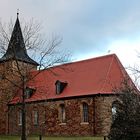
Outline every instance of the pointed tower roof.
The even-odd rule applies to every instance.
[[[0,62],[7,61],[13,59],[17,59],[17,60],[21,61],[35,65],[38,65],[38,63],[33,60],[28,56],[24,41],[21,29],[19,20],[18,16],[18,12],[17,14],[17,18],[16,21],[11,37],[8,47],[7,51],[6,52],[0,60]]]

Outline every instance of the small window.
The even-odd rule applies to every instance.
[[[117,100],[113,102],[112,105],[111,112],[112,110],[112,118],[113,122],[117,117],[117,114],[120,109],[120,101]]]
[[[18,113],[18,125],[22,125],[22,112],[21,109]]]
[[[27,87],[26,86],[25,93],[26,99],[27,99],[31,97],[35,90],[35,89]]]
[[[56,94],[60,94],[61,92],[61,83],[59,81],[56,85]]]
[[[44,112],[43,110],[41,114],[42,118],[42,122],[40,123],[45,124],[46,120],[46,110],[44,110]]]
[[[65,123],[66,119],[65,121],[65,106],[66,105],[62,104],[60,106],[60,119],[61,123]]]
[[[88,122],[88,104],[87,103],[83,103],[83,112],[82,116],[83,114],[82,118],[83,122]]]
[[[62,93],[67,84],[66,82],[62,82],[58,80],[57,80],[55,84],[56,88],[56,94],[58,94]]]
[[[115,106],[113,106],[112,109],[112,115],[116,115],[117,110]]]
[[[38,125],[38,111],[34,110],[36,111],[33,111],[33,123],[34,125]]]
[[[115,120],[116,118],[117,113],[117,109],[116,106],[112,106],[112,120]]]

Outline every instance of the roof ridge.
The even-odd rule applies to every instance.
[[[123,77],[128,76],[129,76],[129,75],[122,64],[121,63],[117,56],[115,56],[116,59],[122,73],[122,75]]]
[[[120,61],[117,56],[115,57],[120,68],[120,70],[122,74],[123,77],[128,79],[123,79],[125,80],[129,80],[129,83],[130,81],[132,85],[136,90],[137,88],[135,84],[128,73],[127,72],[124,67]]]
[[[111,55],[113,56],[110,62],[106,75],[102,86],[101,87],[99,91],[102,92],[102,90],[103,90],[105,85],[107,81],[107,79],[111,69],[115,56],[116,55]]]
[[[105,57],[109,57],[113,56],[112,57],[117,55],[115,53],[111,53],[113,54],[104,55],[91,58],[82,60],[74,61],[75,62],[70,62],[58,65],[46,68],[46,70],[51,69],[58,68],[56,67],[61,67],[73,64],[81,63],[94,60],[99,59],[103,59]],[[30,72],[34,72],[39,70],[33,70]]]

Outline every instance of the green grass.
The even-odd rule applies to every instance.
[[[42,140],[103,140],[103,137],[42,137]],[[0,140],[20,140],[20,137],[18,136],[0,136]],[[39,137],[35,136],[31,137],[28,137],[27,140],[39,140]]]

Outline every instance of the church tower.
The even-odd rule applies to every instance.
[[[6,52],[2,57],[0,60],[0,63],[5,63],[9,61],[14,61],[14,60],[22,62],[27,64],[32,65],[33,68],[36,68],[38,65],[38,63],[36,62],[28,56],[24,41],[21,29],[19,20],[18,16],[18,12],[17,14],[17,18],[16,21],[11,37],[8,47],[7,51]]]
[[[36,62],[28,56],[24,41],[20,24],[18,16],[18,12],[17,15],[17,17],[12,34],[9,42],[8,47],[5,54],[0,59],[0,134],[4,134],[7,132],[8,132],[7,128],[8,123],[7,121],[8,109],[7,104],[15,95],[15,91],[16,91],[18,86],[15,85],[20,85],[21,79],[20,75],[19,74],[23,75],[23,74],[27,76],[27,72],[28,73],[32,70],[36,70],[38,65],[38,63]]]

